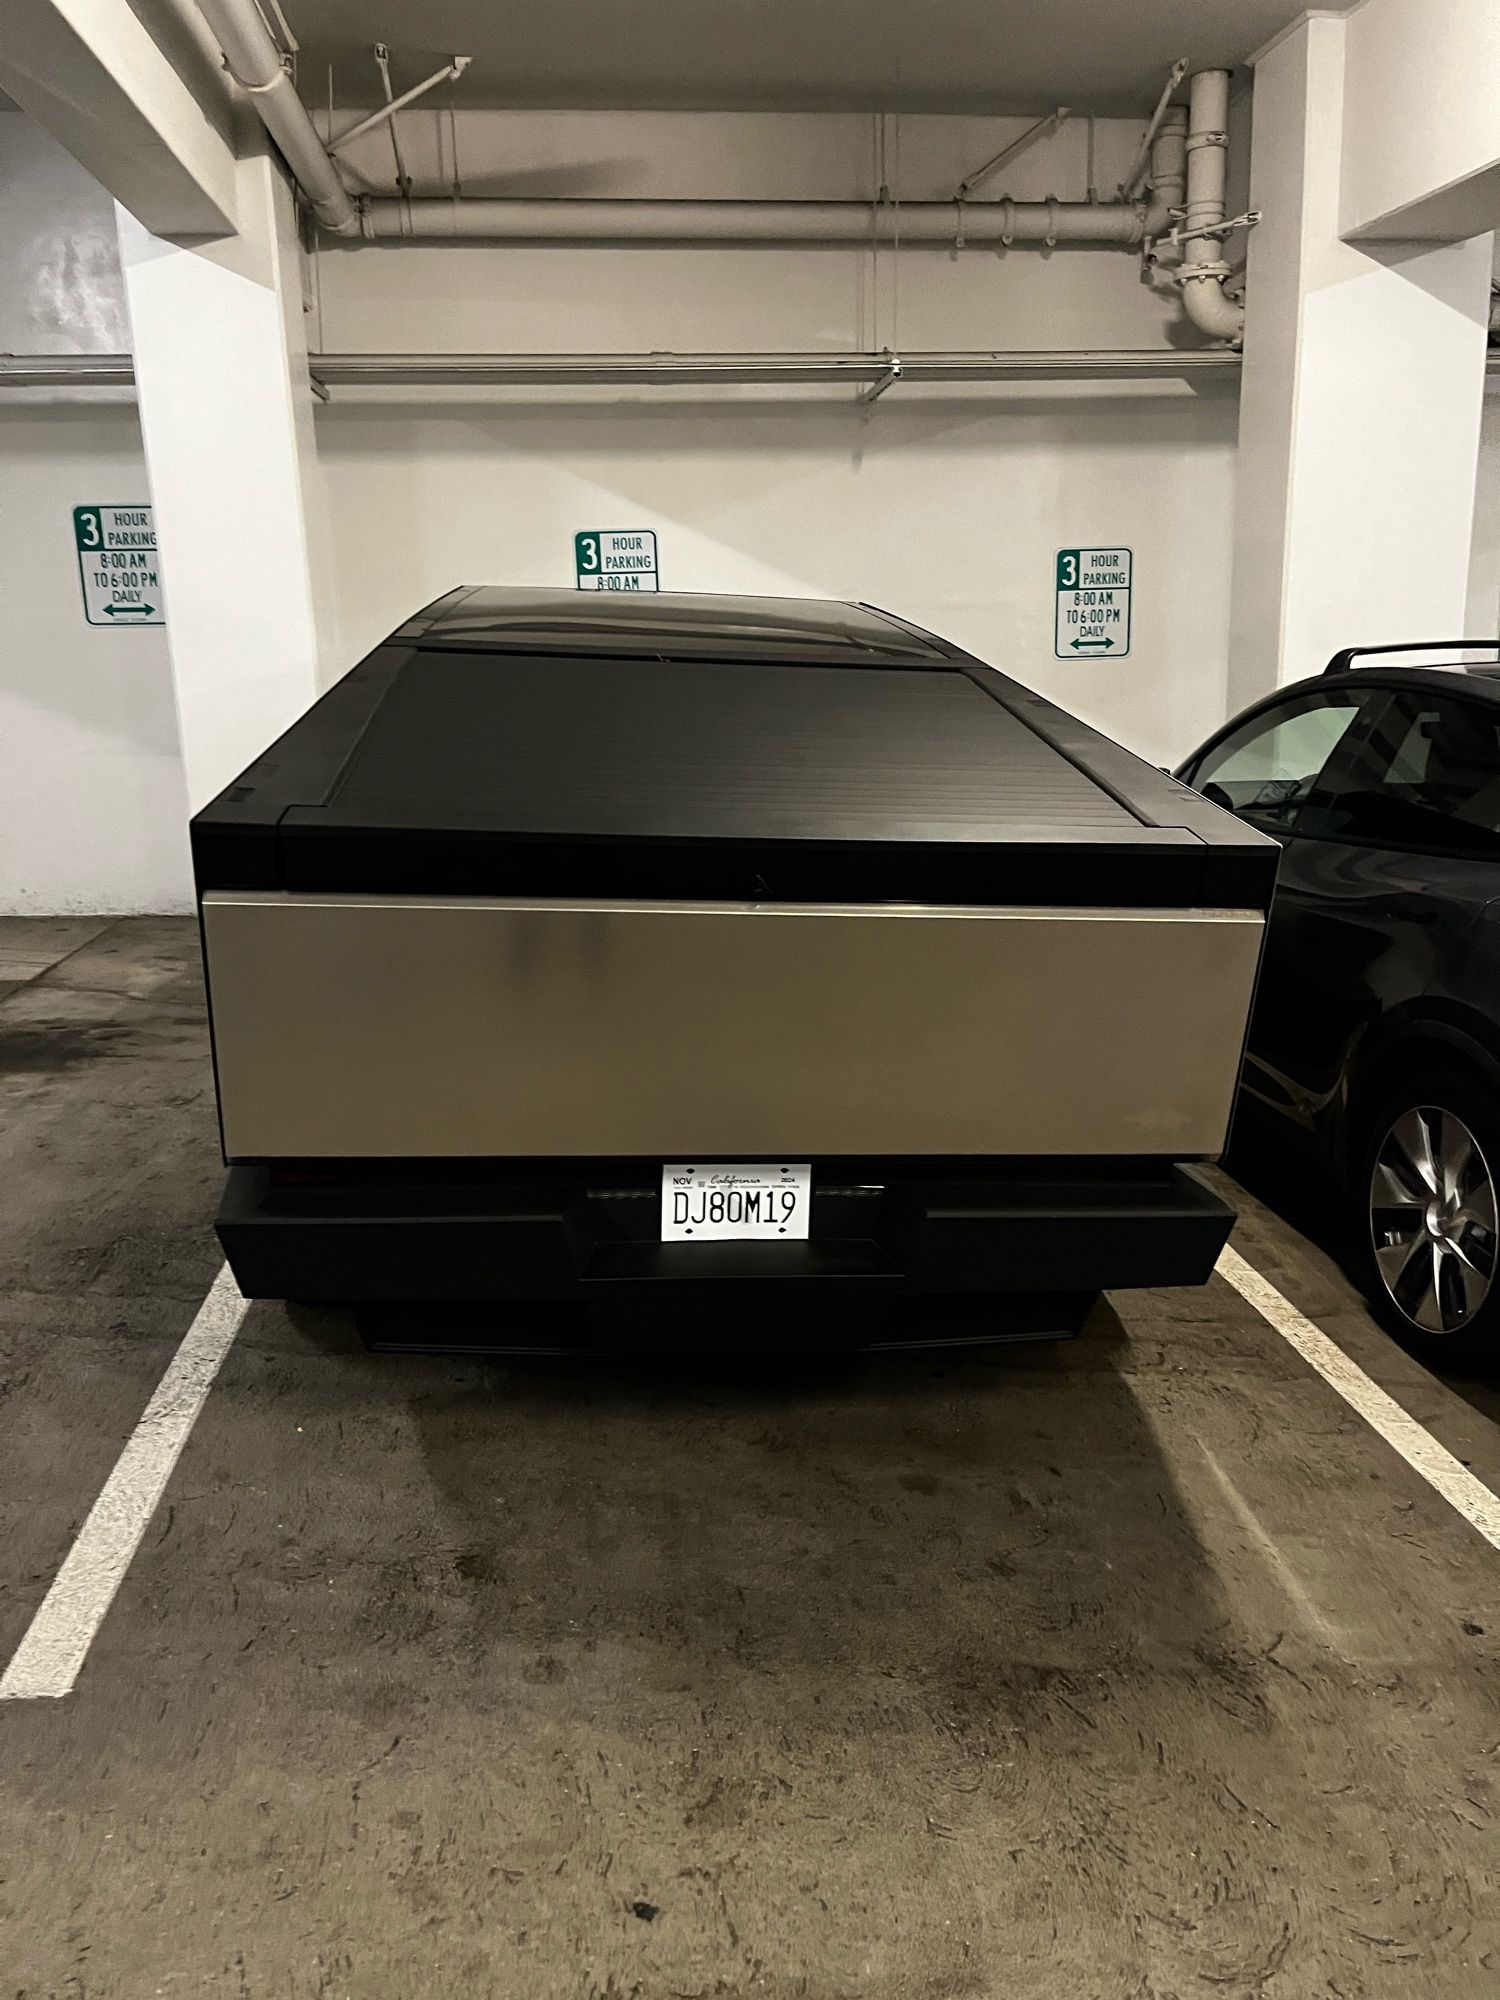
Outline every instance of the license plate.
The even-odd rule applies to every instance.
[[[811,1168],[809,1164],[743,1165],[716,1163],[712,1164],[667,1164],[662,1173],[661,1237],[663,1241],[746,1240],[806,1240],[810,1231]]]

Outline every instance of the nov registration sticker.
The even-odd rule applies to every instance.
[[[72,514],[86,622],[100,627],[160,626],[165,624],[152,508],[148,502],[134,505],[96,504],[75,506]]]
[[[667,1164],[662,1173],[661,1237],[663,1241],[744,1240],[806,1240],[810,1232],[811,1164],[703,1164]]]

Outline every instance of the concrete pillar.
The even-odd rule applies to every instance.
[[[1251,235],[1239,442],[1229,684],[1230,710],[1282,684],[1317,671],[1340,645],[1464,636],[1483,394],[1493,239],[1353,245],[1340,237],[1347,25],[1344,18],[1311,17],[1289,30],[1255,62],[1251,200],[1266,218]],[[1415,87],[1408,95],[1407,120],[1438,117]]]
[[[212,797],[294,720],[341,668],[325,579],[325,526],[307,373],[300,263],[291,190],[259,144],[235,166],[238,235],[227,241],[186,246],[159,239],[121,207],[116,218],[132,328],[141,424],[161,557],[168,634],[189,799],[194,810]]]
[[[61,143],[119,201],[162,235],[222,236],[236,227],[234,157],[229,141],[231,117],[225,79],[215,62],[206,75],[202,51],[164,8],[154,10],[185,65],[196,63],[202,92],[193,92],[130,7],[89,0],[5,0],[0,9],[0,87]]]

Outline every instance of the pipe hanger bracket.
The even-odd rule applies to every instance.
[[[885,375],[875,384],[863,394],[860,400],[867,406],[875,403],[892,387],[900,380],[903,372],[901,358],[888,353],[887,358],[888,363]]]

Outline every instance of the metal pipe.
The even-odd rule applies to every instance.
[[[221,47],[229,73],[245,92],[321,225],[338,236],[356,234],[359,226],[355,207],[314,127],[254,0],[198,0],[198,6]]]
[[[977,204],[912,200],[890,205],[853,201],[536,198],[362,197],[359,202],[360,228],[367,239],[481,240],[502,243],[692,243],[868,246],[872,238],[951,248],[955,241],[996,245],[1065,243],[1134,247],[1146,240],[1147,204],[1004,200]]]
[[[460,78],[473,59],[468,56],[455,56],[448,64],[384,105],[340,134],[332,141],[327,150],[333,155],[383,123],[442,83]]]
[[[1228,349],[1145,349],[1074,351],[1038,350],[893,353],[409,354],[310,354],[309,371],[315,386],[644,386],[829,383],[940,382],[1190,379],[1235,375],[1241,357]],[[135,380],[129,354],[35,356],[2,354],[0,358],[0,388],[131,387]]]
[[[1225,220],[1226,159],[1229,76],[1226,70],[1208,70],[1195,73],[1189,84],[1186,199],[1183,216],[1183,261],[1175,279],[1182,289],[1184,310],[1194,325],[1217,338],[1237,342],[1243,337],[1244,307],[1226,296],[1223,288],[1231,267],[1221,258],[1221,240],[1213,233]]]
[[[1189,85],[1189,122],[1187,142],[1187,197],[1183,220],[1185,230],[1191,231],[1223,221],[1225,212],[1227,125],[1229,75],[1225,70],[1196,72]]]
[[[890,373],[890,356],[871,354],[797,356],[789,354],[515,355],[313,354],[308,363],[315,386],[474,386],[653,385],[779,382],[874,381]],[[902,356],[902,381],[1100,380],[1237,377],[1243,357],[1233,348],[929,354]],[[0,389],[132,387],[135,379],[131,357],[122,353],[61,356],[0,355]],[[1500,382],[1500,349],[1489,350],[1486,373]]]
[[[310,357],[311,372],[329,386],[413,385],[442,386],[628,385],[653,386],[767,383],[877,383],[944,382],[1193,378],[1235,374],[1240,356],[1227,350],[1167,350],[1007,351],[792,353],[506,354],[321,354]]]
[[[1128,201],[1133,199],[1142,183],[1151,160],[1154,139],[1166,113],[1173,93],[1180,83],[1187,70],[1188,60],[1185,56],[1177,59],[1172,66],[1157,103],[1145,130],[1135,161],[1120,188],[1120,199]]]
[[[16,388],[77,387],[134,387],[133,359],[129,354],[107,353],[76,355],[26,355],[0,354],[0,385]]]
[[[438,354],[311,354],[309,371],[321,385],[652,385],[657,384],[877,382],[889,377],[898,362],[901,381],[1073,380],[1183,378],[1232,372],[1240,357],[1224,350],[1154,350],[924,352],[896,357],[888,353]],[[130,387],[134,381],[132,358],[124,353],[54,356],[0,355],[0,387]]]
[[[1076,351],[1039,350],[923,352],[898,356],[888,353],[420,354],[311,354],[308,367],[316,382],[325,385],[627,385],[745,383],[879,382],[897,370],[901,381],[1079,380],[1187,377],[1232,372],[1240,357],[1222,350],[1145,349]],[[124,353],[56,356],[0,355],[0,385],[25,388],[55,386],[94,387],[133,385],[133,359]]]
[[[1187,112],[1185,106],[1168,107],[1152,143],[1150,176],[1151,198],[1145,217],[1145,234],[1150,239],[1158,238],[1169,229],[1183,207],[1186,190],[1186,148]]]

